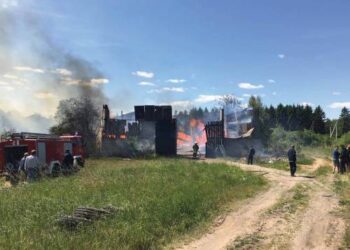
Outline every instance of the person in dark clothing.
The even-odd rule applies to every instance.
[[[288,151],[288,157],[290,168],[291,176],[293,176],[294,178],[297,168],[296,162],[297,158],[296,160],[296,155],[295,146],[293,145]]]
[[[197,158],[199,149],[198,143],[195,143],[192,148],[193,150],[193,158]]]
[[[340,159],[340,173],[343,174],[346,172],[347,155],[347,151],[344,145],[341,146]]]
[[[335,173],[336,168],[338,173],[340,172],[340,167],[339,156],[340,158],[339,148],[337,145],[333,152],[333,173]]]
[[[255,154],[255,150],[253,146],[250,148],[250,149],[248,157],[248,165],[251,164],[249,165],[253,165],[254,156]]]
[[[71,171],[73,166],[74,160],[74,159],[71,153],[70,154],[70,150],[66,150],[65,153],[62,166],[63,170],[63,174],[69,174]]]
[[[350,173],[350,145],[348,145],[347,150],[347,164],[348,170]]]

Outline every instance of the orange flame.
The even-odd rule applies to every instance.
[[[192,119],[189,121],[190,129],[190,134],[186,134],[185,132],[181,131],[178,132],[177,142],[180,146],[184,144],[191,144],[195,142],[196,142],[201,145],[205,144],[207,140],[205,130],[205,126],[203,122],[203,121],[196,119]]]

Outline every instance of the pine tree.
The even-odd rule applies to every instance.
[[[325,114],[321,107],[319,106],[317,106],[313,114],[313,121],[312,130],[316,133],[323,134],[326,132],[325,127]]]
[[[340,133],[343,134],[344,134],[350,131],[350,113],[348,108],[344,107],[341,111],[340,118],[339,116]]]

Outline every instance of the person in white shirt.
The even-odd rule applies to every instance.
[[[36,155],[36,150],[32,150],[30,156],[26,157],[24,166],[25,170],[27,173],[27,180],[28,182],[32,182],[37,180],[39,176],[40,164],[40,162],[37,156]]]

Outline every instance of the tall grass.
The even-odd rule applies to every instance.
[[[263,178],[223,164],[208,164],[185,160],[171,159],[137,160],[124,161],[124,160],[108,158],[102,159],[88,160],[86,168],[74,176],[40,181],[38,183],[23,185],[14,188],[0,190],[0,249],[158,249],[185,235],[208,225],[225,207],[229,203],[235,202],[252,196],[266,184]],[[109,204],[123,208],[123,211],[110,218],[98,221],[72,232],[58,227],[54,222],[60,215],[72,213],[74,209],[80,206],[102,207]]]

